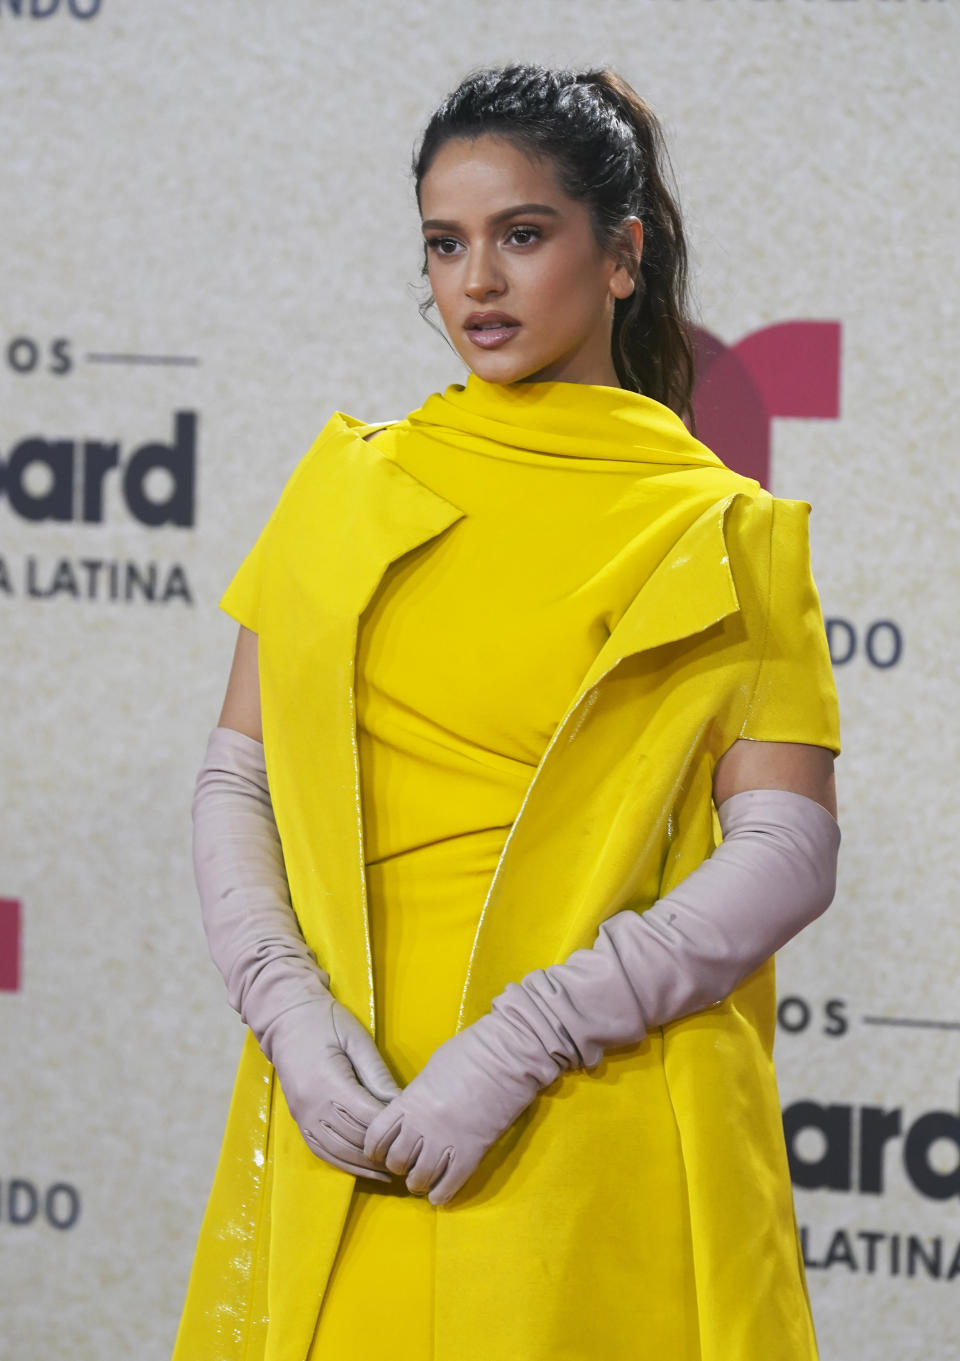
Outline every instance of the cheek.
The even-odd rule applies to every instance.
[[[455,344],[460,343],[456,336],[459,314],[458,290],[453,278],[454,271],[440,267],[428,272],[427,278],[430,286],[430,291],[435,303],[435,313]]]
[[[585,254],[566,254],[561,258],[551,261],[549,267],[542,271],[536,285],[537,292],[544,304],[553,310],[582,312],[591,310],[601,299],[603,284],[598,275],[594,261]]]
[[[428,269],[427,278],[431,291],[439,309],[442,311],[450,293],[451,273],[449,269],[445,269],[430,265]]]
[[[583,266],[570,281],[571,305],[577,308],[581,321],[585,324],[596,324],[607,315],[610,304],[610,295],[607,277],[597,266],[594,260],[585,260]]]

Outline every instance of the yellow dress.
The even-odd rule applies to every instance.
[[[299,464],[221,604],[257,636],[265,756],[292,899],[304,937],[330,975],[334,994],[370,1028],[400,1082],[411,1080],[442,1041],[482,1015],[506,985],[594,943],[599,924],[625,906],[641,912],[698,867],[720,837],[711,795],[715,761],[737,739],[805,742],[839,751],[837,704],[819,601],[810,571],[806,503],[777,499],[727,468],[664,406],[638,394],[571,383],[488,385],[473,375],[384,430],[337,411]],[[247,1036],[177,1338],[174,1361],[296,1361],[391,1355],[402,1361],[631,1361],[642,1356],[692,1361],[816,1361],[774,1070],[775,977],[771,958],[721,1002],[608,1054],[591,1074],[571,1069],[542,1091],[445,1207],[346,1173],[312,1155],[252,1034]]]
[[[392,564],[360,621],[356,667],[357,721],[378,1046],[401,1085],[411,1080],[441,1043],[455,1032],[463,980],[481,907],[508,833],[545,747],[577,686],[637,587],[638,562],[622,552],[636,535],[636,513],[628,493],[637,479],[634,463],[496,447],[496,454],[410,440],[389,429],[372,436],[378,449],[467,512],[467,518]],[[356,1361],[384,1354],[419,1361],[434,1356],[435,1206],[408,1193],[399,1177],[395,1188],[359,1179],[318,1321],[311,1357]]]

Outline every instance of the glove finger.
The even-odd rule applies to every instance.
[[[461,1159],[458,1164],[455,1150],[451,1150],[450,1156],[446,1169],[428,1192],[428,1199],[431,1204],[438,1205],[448,1203],[466,1182],[475,1169],[467,1159],[466,1163]]]
[[[304,1139],[317,1157],[357,1176],[365,1176],[390,1183],[394,1179],[381,1169],[375,1167],[352,1146],[341,1138],[337,1132],[326,1122],[321,1121],[317,1132],[303,1131]]]
[[[331,1058],[331,1070],[327,1073],[326,1093],[329,1100],[347,1108],[355,1119],[359,1120],[365,1128],[385,1109],[385,1103],[374,1096],[359,1081],[350,1060],[343,1052]]]
[[[311,1136],[305,1136],[306,1143],[315,1156],[321,1160],[354,1176],[362,1176],[386,1182],[391,1182],[395,1179],[387,1173],[361,1164],[352,1162],[347,1158],[341,1158]]]
[[[384,1163],[389,1170],[397,1175],[405,1176],[419,1156],[424,1145],[424,1137],[415,1130],[406,1128],[401,1130],[397,1138],[393,1141],[384,1158]]]
[[[360,1082],[378,1101],[385,1104],[395,1099],[403,1090],[395,1080],[378,1053],[373,1055],[351,1051],[350,1056]]]
[[[373,1167],[372,1161],[363,1154],[362,1149],[349,1138],[345,1138],[335,1125],[326,1119],[320,1119],[311,1132],[318,1141],[341,1157],[345,1158],[358,1165]]]
[[[452,1146],[448,1146],[437,1155],[435,1152],[428,1156],[426,1148],[421,1152],[406,1178],[407,1189],[413,1194],[424,1194],[435,1184],[446,1170],[454,1151]]]
[[[361,1119],[347,1107],[335,1101],[331,1101],[326,1122],[343,1139],[352,1147],[362,1154],[364,1141],[367,1127],[367,1122]]]
[[[389,1102],[399,1095],[402,1090],[393,1077],[369,1033],[359,1020],[345,1008],[334,1007],[333,1012],[334,1025],[342,1047],[363,1086],[381,1102]]]
[[[369,1124],[364,1142],[364,1152],[367,1158],[382,1162],[394,1139],[399,1135],[403,1122],[402,1112],[394,1111],[388,1106],[382,1108],[379,1114]]]

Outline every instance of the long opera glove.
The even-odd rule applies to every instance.
[[[718,1003],[772,954],[829,906],[835,891],[840,831],[830,812],[806,796],[783,790],[748,790],[727,798],[718,810],[724,840],[700,867],[646,911],[622,910],[602,923],[593,948],[576,950],[564,963],[533,971],[495,998],[489,1012],[440,1045],[422,1070],[369,1125],[363,1147],[367,1156],[406,1178],[408,1190],[445,1204],[464,1184],[492,1144],[560,1073],[575,1068],[594,1069],[607,1049],[642,1042],[648,1030]]]
[[[362,1146],[368,1123],[400,1090],[363,1023],[329,993],[330,979],[305,942],[291,904],[280,841],[269,792],[262,743],[229,728],[216,728],[211,734],[193,799],[194,867],[210,954],[226,981],[229,1000],[256,1037],[265,1056],[273,1064],[291,1114],[308,1146],[320,1159],[355,1175],[387,1182],[394,1180],[364,1154]]]

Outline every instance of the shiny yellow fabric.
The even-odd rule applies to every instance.
[[[507,982],[593,942],[598,922],[626,905],[641,909],[693,869],[716,844],[710,781],[715,760],[739,736],[839,746],[835,697],[806,545],[806,505],[774,499],[726,469],[660,404],[619,390],[562,384],[488,385],[472,376],[381,433],[337,412],[304,460],[222,603],[259,636],[267,765],[297,913],[340,998],[368,1023],[401,1081],[409,1080],[441,1040],[483,1012]],[[611,1054],[592,1074],[566,1073],[507,1132],[449,1207],[375,1190],[309,1155],[256,1044],[247,1043],[178,1339],[177,1361],[214,1355],[234,1359],[390,1355],[453,1361],[655,1356],[708,1361],[815,1358],[772,1066],[774,991],[772,960],[719,1006],[654,1032],[643,1045]]]

